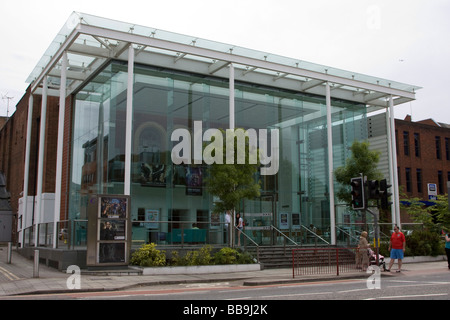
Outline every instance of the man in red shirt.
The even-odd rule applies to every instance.
[[[402,260],[404,258],[404,254],[406,245],[405,237],[404,234],[400,231],[397,225],[394,226],[394,231],[391,237],[389,245],[390,256],[391,260],[390,259],[389,268],[385,271],[390,271],[390,270],[394,263],[396,258],[398,261],[398,268],[397,272],[401,272]]]

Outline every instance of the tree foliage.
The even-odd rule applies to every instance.
[[[209,166],[207,176],[204,180],[209,193],[219,198],[221,202],[215,202],[214,212],[223,212],[237,208],[242,199],[251,199],[260,196],[260,183],[255,178],[260,165],[259,156],[259,151],[256,164],[249,164],[249,153],[250,147],[248,137],[245,138],[245,164],[237,164],[237,152],[239,146],[235,137],[234,150],[234,164],[226,164],[226,144],[223,145],[223,164],[214,163]],[[224,137],[225,135],[224,130],[221,130]]]
[[[337,181],[341,184],[341,188],[336,193],[339,200],[344,202],[351,203],[350,187],[349,189],[351,178],[360,176],[361,172],[369,180],[379,180],[383,179],[382,173],[377,168],[380,156],[380,151],[373,151],[369,150],[369,142],[365,141],[361,142],[355,140],[350,148],[352,154],[351,157],[346,160],[345,166],[337,168],[334,173]]]
[[[418,198],[410,198],[402,197],[401,202],[401,207],[406,210],[408,214],[414,222],[418,223],[422,223],[426,229],[430,230],[439,231],[442,229],[450,230],[450,214],[448,204],[448,195],[438,195],[436,200],[430,200],[435,204],[427,206],[425,202]]]

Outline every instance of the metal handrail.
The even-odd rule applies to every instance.
[[[286,239],[290,241],[296,245],[296,246],[299,244],[297,243],[293,240],[287,236],[281,231],[275,227],[276,226],[271,225],[271,228],[278,232],[280,234]]]
[[[324,242],[328,245],[330,245],[330,243],[323,238],[319,236],[319,235],[303,225],[301,225],[301,228],[305,229],[306,231],[310,233],[317,238]]]
[[[241,234],[245,236],[244,237],[254,244],[256,248],[256,258],[258,264],[260,262],[259,255],[259,248],[260,248],[259,244],[254,241],[251,237],[244,232],[242,231]],[[237,226],[233,225],[234,229],[241,231],[241,230],[238,229]],[[245,240],[244,242],[244,248],[245,246]]]
[[[357,242],[359,241],[359,238],[352,235],[344,229],[340,227],[336,226],[336,230],[338,230],[342,232],[348,236],[350,238]]]
[[[236,227],[238,226],[233,226],[236,230],[241,231],[241,234],[245,236],[248,239],[257,247],[259,247],[259,245],[249,236],[244,232],[243,232]]]

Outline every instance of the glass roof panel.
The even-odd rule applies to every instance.
[[[66,23],[58,33],[26,81],[30,83],[35,80],[50,61],[52,57],[70,34],[79,23],[135,34],[187,45],[192,45],[199,47],[224,53],[231,53],[235,55],[271,62],[291,67],[296,67],[310,71],[331,75],[346,79],[356,80],[361,82],[383,86],[409,92],[416,92],[420,87],[379,78],[343,70],[309,62],[268,53],[232,45],[194,37],[129,23],[109,19],[77,12],[73,12]],[[100,47],[100,43],[90,36],[80,35],[76,42]],[[116,44],[115,40],[110,42]],[[176,52],[172,54],[176,57]],[[196,58],[205,59],[200,57],[194,57]],[[190,55],[189,58],[195,58]],[[258,69],[259,72],[263,71]]]

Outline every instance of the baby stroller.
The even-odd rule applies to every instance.
[[[368,250],[369,254],[369,265],[376,265],[376,254],[373,250],[369,248]],[[379,254],[378,257],[378,266],[384,271],[386,271],[386,267],[385,260],[383,255]]]

